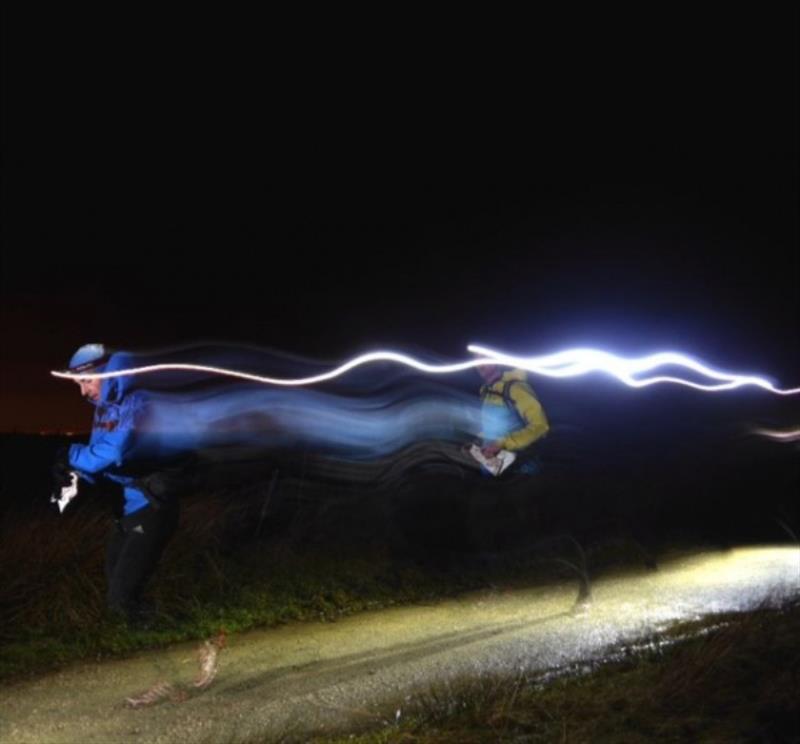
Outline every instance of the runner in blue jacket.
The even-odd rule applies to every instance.
[[[68,372],[88,374],[76,380],[84,397],[96,407],[89,444],[74,444],[59,454],[55,472],[62,482],[70,471],[92,484],[100,476],[122,486],[124,501],[122,514],[118,514],[108,542],[106,569],[108,584],[107,602],[110,609],[120,614],[132,625],[147,624],[149,611],[142,599],[142,591],[176,529],[178,520],[178,499],[158,487],[162,482],[142,453],[146,451],[142,426],[147,414],[148,399],[145,391],[131,390],[133,378],[125,375],[106,379],[91,378],[91,373],[114,371],[130,367],[129,355],[120,352],[112,354],[101,344],[89,344],[78,349],[69,362]]]

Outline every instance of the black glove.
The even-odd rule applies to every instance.
[[[52,471],[53,489],[57,494],[63,488],[70,485],[71,481],[71,473],[72,469],[69,462],[69,446],[61,446],[57,452],[53,465]]]

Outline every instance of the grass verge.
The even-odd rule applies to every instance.
[[[104,544],[110,523],[106,510],[77,505],[61,516],[52,513],[6,521],[0,533],[0,682],[38,674],[81,660],[100,660],[185,641],[207,638],[221,630],[228,634],[300,620],[330,620],[364,610],[436,599],[491,585],[574,579],[568,568],[541,561],[541,556],[495,558],[491,563],[463,562],[453,565],[439,559],[426,564],[393,554],[380,532],[369,538],[334,529],[344,536],[342,543],[327,536],[317,543],[300,533],[290,523],[271,535],[263,535],[262,499],[233,499],[211,494],[190,499],[182,508],[181,523],[149,587],[149,597],[160,611],[150,630],[132,630],[105,612]],[[321,521],[329,528],[331,516],[328,512]],[[304,525],[310,520],[302,513],[297,520]],[[318,525],[310,534],[317,536],[321,531]]]

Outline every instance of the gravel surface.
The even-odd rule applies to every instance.
[[[437,603],[370,612],[331,623],[303,623],[233,636],[219,656],[219,673],[207,689],[200,691],[190,687],[198,672],[197,644],[182,645],[124,660],[80,664],[63,671],[0,688],[0,742],[82,742],[233,742],[254,738],[266,741],[344,730],[395,719],[419,691],[455,676],[476,675],[490,671],[550,668],[600,656],[613,644],[632,641],[673,621],[698,618],[708,613],[749,609],[764,601],[800,594],[800,550],[764,547],[676,556],[654,572],[623,572],[595,581],[591,604],[576,608],[576,586],[569,584],[520,590],[488,590]],[[175,695],[150,706],[132,710],[124,700],[166,681],[176,691],[189,690],[184,700]]]

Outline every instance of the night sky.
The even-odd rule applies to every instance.
[[[2,431],[85,429],[91,416],[72,385],[48,376],[85,342],[136,350],[196,341],[244,342],[337,362],[370,348],[389,346],[461,359],[470,341],[534,355],[583,344],[635,355],[664,348],[684,350],[728,369],[768,374],[785,387],[800,385],[798,342],[798,72],[796,12],[752,10],[717,18],[634,16],[499,21],[478,30],[432,28],[431,19],[372,25],[371,35],[344,36],[322,17],[291,22],[267,17],[105,17],[7,12],[4,28],[3,100]]]

